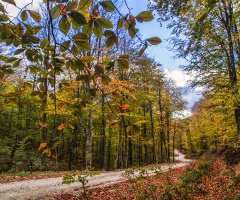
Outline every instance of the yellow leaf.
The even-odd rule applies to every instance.
[[[141,120],[143,121],[139,121],[135,123],[134,124],[134,125],[139,124],[148,123],[150,121],[146,120]]]
[[[48,144],[46,143],[41,143],[38,149],[38,152],[44,147]]]
[[[130,131],[131,127],[132,126],[128,126],[126,130],[128,133]]]

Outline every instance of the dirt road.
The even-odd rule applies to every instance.
[[[13,200],[17,199],[19,200],[38,197],[41,196],[54,193],[63,193],[69,191],[73,191],[73,190],[81,187],[81,184],[79,182],[75,182],[69,185],[62,184],[62,176],[57,178],[53,178],[33,180],[0,184],[0,199],[3,200],[9,200],[9,199]],[[109,172],[100,174],[93,177],[88,177],[88,186],[106,185],[112,184],[116,182],[126,180],[121,177],[122,171],[120,172]],[[183,153],[182,155],[177,149],[174,154],[178,155],[174,159],[182,161],[179,163],[177,163],[171,166],[173,168],[178,168],[184,166],[192,160],[185,159]],[[164,171],[168,170],[170,166],[169,165],[165,165],[160,168]],[[149,172],[150,176],[151,174],[150,170]]]

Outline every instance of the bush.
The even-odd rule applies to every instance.
[[[203,171],[199,169],[192,169],[184,171],[182,175],[179,178],[183,185],[190,184],[196,184],[200,182],[201,177],[205,176],[204,175]]]
[[[200,161],[200,162],[198,166],[198,169],[202,171],[205,175],[209,173],[209,172],[213,170],[213,163],[209,161],[205,160],[204,160]]]

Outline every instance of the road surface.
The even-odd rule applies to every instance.
[[[62,176],[57,178],[40,179],[34,180],[29,180],[17,182],[5,183],[0,184],[0,200],[20,200],[42,196],[55,193],[63,193],[68,192],[81,187],[81,182],[75,182],[69,185],[62,184]],[[92,187],[100,185],[103,186],[126,180],[120,175],[124,172],[122,171],[118,172],[110,172],[102,173],[93,177],[89,177],[87,185]],[[175,155],[176,155],[175,159],[182,162],[171,165],[172,168],[177,168],[182,167],[188,164],[192,160],[185,159],[183,154],[182,154],[177,150],[175,150]],[[170,165],[165,165],[161,167],[161,170],[165,171],[169,169]],[[154,173],[149,170],[149,175],[154,175]]]

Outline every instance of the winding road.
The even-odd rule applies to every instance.
[[[29,180],[17,182],[8,183],[4,183],[0,184],[0,200],[13,200],[17,199],[19,200],[39,197],[40,196],[56,193],[62,193],[72,191],[76,189],[81,187],[81,183],[75,182],[69,185],[62,184],[62,176],[57,178],[40,179],[34,180]],[[110,172],[102,173],[93,177],[88,177],[88,186],[95,187],[100,186],[98,185],[104,186],[112,184],[126,180],[125,178],[121,177],[122,171],[118,172]],[[173,164],[170,168],[177,168],[182,167],[190,163],[192,161],[183,157],[186,156],[182,154],[177,150],[175,150],[175,155],[176,155],[175,159],[181,161],[181,162]],[[163,165],[161,168],[162,172],[168,170],[170,167],[169,165]],[[148,174],[150,175],[154,175],[149,169]]]

